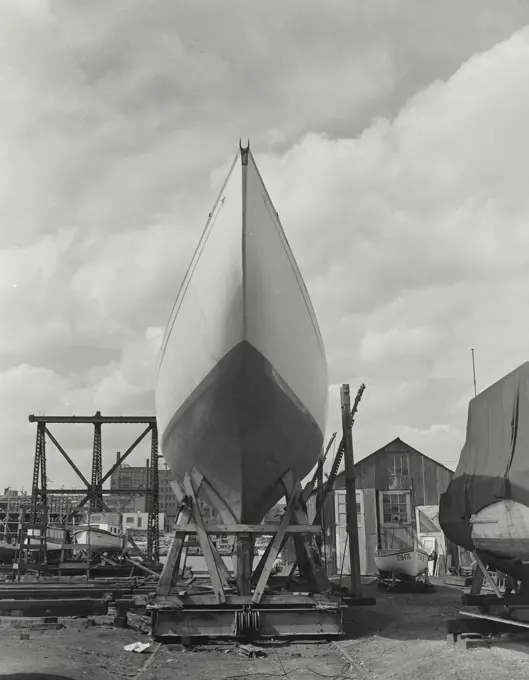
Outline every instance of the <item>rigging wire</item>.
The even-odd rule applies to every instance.
[[[282,673],[266,672],[245,673],[238,675],[232,675],[223,677],[221,680],[244,680],[250,677],[285,677],[297,671],[307,671],[319,677],[329,680],[351,680],[351,676],[347,674],[353,668],[351,663],[347,662],[343,667],[339,674],[336,675],[324,674],[307,667],[297,667],[289,670]]]

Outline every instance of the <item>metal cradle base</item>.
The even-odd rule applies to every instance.
[[[222,605],[208,604],[185,604],[180,608],[154,604],[150,607],[152,615],[152,635],[156,637],[203,638],[217,637],[234,639],[238,638],[317,637],[328,638],[341,637],[343,633],[343,611],[346,606],[340,596],[314,599],[309,596],[281,597],[281,602],[275,603],[271,601],[257,605],[251,603],[251,598],[237,598],[238,602],[228,602]]]

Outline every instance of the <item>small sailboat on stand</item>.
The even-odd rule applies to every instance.
[[[429,563],[431,556],[420,544],[414,532],[410,531],[408,535],[408,541],[404,542],[401,538],[394,537],[396,546],[386,549],[378,549],[375,553],[374,558],[375,564],[379,572],[380,586],[395,588],[399,582],[402,586],[428,590],[432,589],[429,579]]]

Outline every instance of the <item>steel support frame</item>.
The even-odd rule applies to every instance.
[[[248,629],[244,627],[245,614],[250,611],[243,605],[230,605],[222,607],[186,607],[178,609],[153,609],[151,618],[152,634],[156,638],[166,636],[189,637],[223,637],[232,639],[257,637],[262,638],[293,637],[309,637],[338,638],[343,635],[343,605],[339,597],[335,597],[333,602],[326,607],[308,606],[299,606],[296,602],[296,598],[293,594],[290,605],[286,603],[276,607],[265,606],[252,607],[253,621],[247,615]]]
[[[147,537],[148,543],[148,558],[154,562],[159,561],[159,514],[158,439],[156,419],[154,416],[102,416],[99,411],[93,416],[43,416],[29,415],[29,422],[37,423],[36,444],[33,471],[32,490],[33,522],[37,522],[37,516],[41,511],[37,508],[46,508],[48,495],[86,494],[72,513],[89,503],[91,512],[109,510],[103,499],[104,494],[113,493],[132,494],[142,492],[149,496]],[[144,490],[111,490],[103,489],[103,485],[138,445],[150,432],[151,436],[150,481]],[[48,426],[53,423],[68,424],[90,424],[94,426],[94,432],[91,482],[87,479],[50,431]],[[120,457],[104,475],[102,467],[102,424],[143,424],[147,426],[128,449]],[[49,439],[74,471],[83,484],[85,488],[48,490],[46,471],[46,438]],[[43,523],[48,523],[46,516]]]

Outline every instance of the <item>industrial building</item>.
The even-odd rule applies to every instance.
[[[110,489],[128,489],[132,492],[136,489],[148,488],[148,483],[150,470],[148,462],[145,466],[131,466],[124,463],[115,470],[110,478]],[[172,478],[169,470],[166,466],[159,469],[159,512],[164,514],[169,525],[176,518],[177,510],[177,501],[169,483]],[[147,508],[147,500],[145,496],[131,494],[131,496],[121,495],[115,499],[121,506],[118,511],[128,513],[145,512]]]
[[[425,545],[436,551],[439,556],[439,567],[442,573],[446,568],[447,543],[438,522],[438,508],[440,495],[445,491],[454,472],[398,438],[355,464],[356,489],[360,566],[361,574],[377,574],[373,555],[377,549],[398,548],[409,544],[411,536],[415,536]],[[349,558],[346,537],[345,472],[337,476],[333,490],[325,501],[322,524],[324,533],[324,556],[329,573],[350,573]],[[309,518],[315,517],[317,492],[309,498],[308,508]]]
[[[131,489],[131,496],[121,494],[117,496],[110,495],[107,502],[113,509],[122,513],[144,513],[147,508],[147,500],[145,496],[132,494],[135,489],[149,488],[150,467],[147,461],[145,466],[131,466],[123,463],[110,477],[110,489]],[[176,518],[178,507],[177,499],[171,487],[170,483],[173,478],[166,465],[158,470],[159,484],[159,513],[164,516],[164,529],[170,530]],[[211,519],[216,516],[213,510],[200,500],[199,504],[203,515],[206,519]]]

